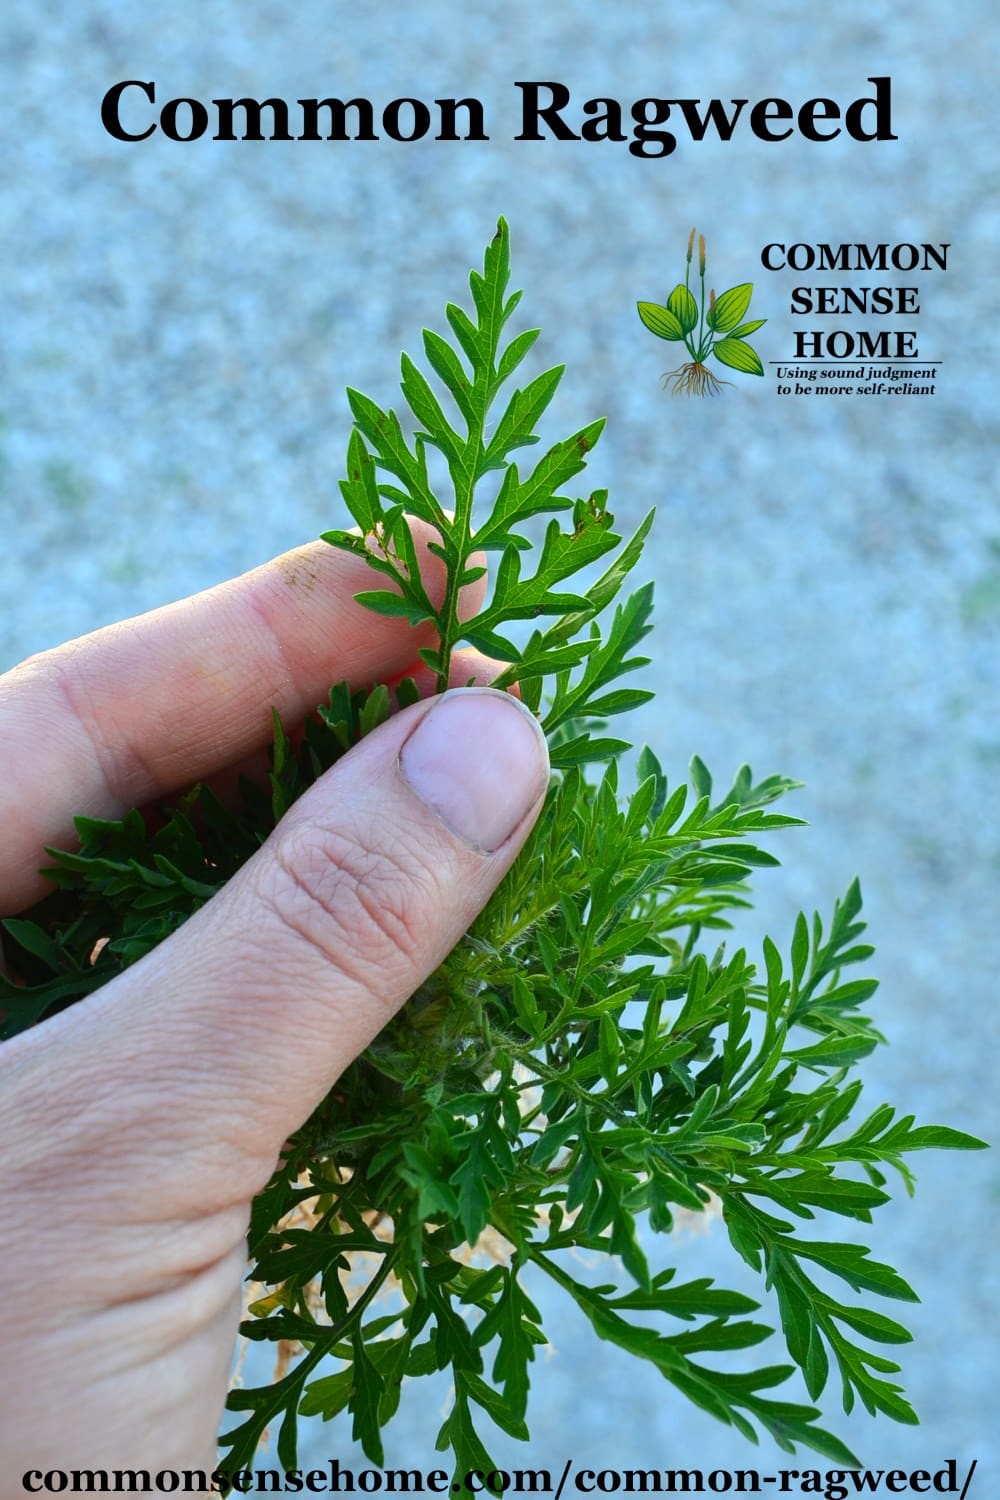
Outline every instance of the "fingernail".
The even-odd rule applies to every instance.
[[[548,754],[543,732],[531,712],[508,693],[487,688],[459,688],[443,693],[402,747],[399,766],[414,792],[456,835],[483,852],[494,852],[509,838],[541,795],[548,777]]]

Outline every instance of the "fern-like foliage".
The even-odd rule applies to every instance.
[[[821,1211],[866,1223],[887,1199],[887,1166],[911,1186],[905,1155],[922,1147],[974,1148],[982,1143],[946,1127],[920,1127],[885,1104],[858,1123],[857,1065],[882,1039],[864,1011],[877,981],[849,976],[869,960],[856,881],[825,923],[800,916],[785,950],[765,937],[759,958],[716,945],[733,909],[746,907],[750,871],[777,862],[754,841],[799,821],[767,809],[795,783],[742,770],[722,797],[696,757],[687,783],[671,785],[651,750],[641,752],[635,789],[623,794],[608,720],[651,696],[623,683],[650,628],[651,585],[615,601],[639,557],[651,516],[623,547],[602,493],[565,495],[602,431],[593,421],[523,467],[511,456],[530,445],[562,372],[551,368],[497,403],[538,333],[502,337],[520,294],[509,294],[509,237],[503,220],[471,282],[473,313],[448,305],[450,337],[424,332],[424,355],[440,389],[404,354],[401,391],[419,430],[355,391],[343,497],[358,530],[326,532],[326,541],[364,557],[384,585],[358,596],[373,610],[435,625],[439,643],[420,654],[445,688],[454,647],[464,640],[499,660],[498,687],[515,684],[548,731],[554,774],[543,812],[521,856],[473,928],[314,1112],[254,1208],[250,1237],[255,1292],[242,1333],[298,1352],[274,1384],[231,1393],[225,1467],[246,1467],[268,1429],[284,1466],[296,1466],[299,1414],[345,1419],[373,1462],[383,1462],[382,1430],[397,1410],[404,1380],[449,1370],[455,1399],[437,1439],[460,1473],[492,1470],[484,1430],[527,1438],[533,1358],[547,1337],[523,1279],[528,1266],[552,1279],[604,1339],[651,1363],[679,1393],[755,1441],[763,1429],[789,1452],[800,1442],[850,1466],[854,1456],[820,1424],[819,1408],[773,1394],[798,1367],[814,1404],[837,1373],[845,1406],[915,1422],[884,1347],[908,1342],[906,1329],[871,1303],[915,1300],[906,1281],[859,1244],[815,1237],[804,1227]],[[254,852],[298,795],[392,710],[388,688],[353,694],[338,685],[293,741],[276,718],[270,788],[243,781],[243,807],[234,811],[198,785],[152,825],[138,810],[118,822],[78,818],[79,851],[52,851],[54,892],[30,917],[4,923],[14,978],[0,980],[8,1034],[83,996],[140,958],[212,896]],[[751,1299],[701,1279],[679,1284],[670,1266],[650,1268],[645,1247],[672,1230],[677,1213],[720,1211],[735,1252],[766,1278],[790,1361],[736,1372],[727,1355],[776,1340]],[[449,582],[440,608],[424,591],[407,514],[430,524]],[[493,590],[475,618],[459,619],[458,590],[476,576],[476,550],[499,554]],[[631,1286],[588,1284],[572,1251],[619,1258]],[[428,445],[443,454],[451,493],[439,496],[429,479]],[[603,559],[603,571],[587,588],[569,581]],[[540,548],[521,528],[547,518]],[[395,690],[401,707],[417,695],[409,679]]]

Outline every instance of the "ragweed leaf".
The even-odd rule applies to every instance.
[[[465,1475],[475,1471],[485,1478],[496,1470],[496,1466],[486,1449],[475,1427],[469,1405],[470,1393],[468,1380],[456,1374],[454,1404],[450,1413],[440,1428],[435,1445],[439,1451],[450,1449],[454,1453],[456,1482],[460,1488]]]
[[[476,1342],[485,1347],[497,1341],[497,1349],[492,1370],[493,1379],[503,1385],[504,1400],[517,1417],[523,1418],[527,1409],[529,1390],[529,1365],[534,1359],[535,1345],[547,1343],[541,1328],[541,1315],[520,1284],[516,1266],[502,1268],[500,1291],[476,1330]]]

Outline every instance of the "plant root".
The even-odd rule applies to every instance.
[[[691,362],[683,365],[674,371],[664,373],[661,378],[664,388],[670,390],[671,395],[704,396],[714,396],[720,392],[723,385],[733,385],[730,381],[720,379],[705,366],[697,362]]]

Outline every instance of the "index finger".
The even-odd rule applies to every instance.
[[[339,679],[358,686],[401,674],[417,660],[418,647],[435,643],[435,628],[377,615],[355,602],[353,595],[372,584],[364,559],[316,541],[297,548],[231,581],[33,656],[0,679],[0,753],[5,773],[0,793],[5,868],[0,871],[0,912],[14,913],[51,889],[36,869],[45,861],[44,844],[74,844],[73,815],[112,817],[218,771],[270,739],[272,706],[289,722],[304,717]],[[416,519],[411,524],[421,558],[424,586],[435,605],[444,598],[445,568],[425,547],[438,534]],[[476,608],[485,586],[481,579],[464,590],[463,611]]]

